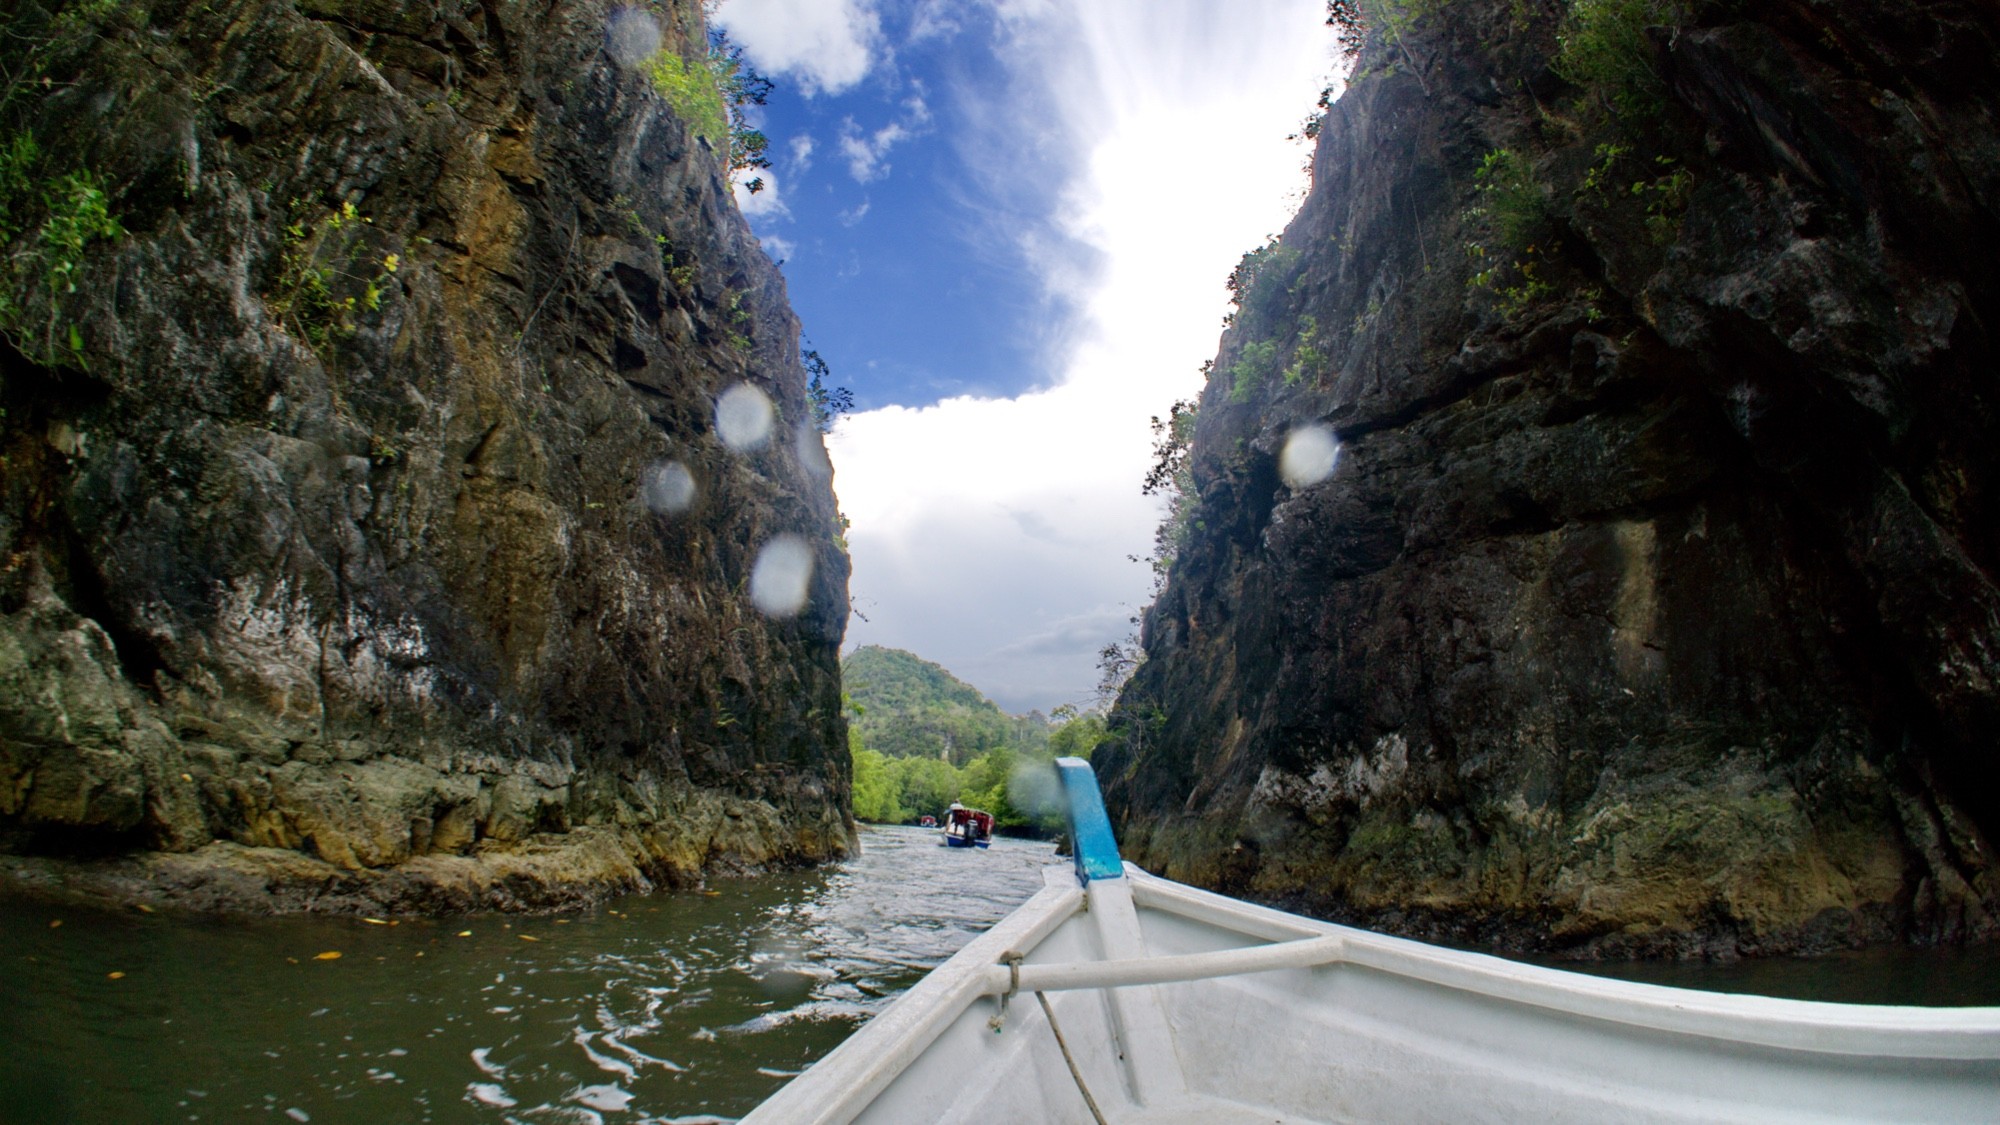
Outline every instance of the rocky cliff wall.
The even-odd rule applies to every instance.
[[[2000,890],[1992,842],[2000,828],[2000,446],[1995,446],[1995,324],[2000,322],[2000,16],[1972,2],[1438,3],[1378,3],[1358,74],[1321,124],[1311,194],[1292,226],[1238,274],[1240,305],[1199,405],[1183,544],[1143,628],[1146,659],[1122,695],[1099,769],[1129,857],[1175,877],[1407,933],[1593,955],[1721,955],[1994,937]],[[1288,478],[1280,459],[1293,432],[1317,426],[1340,443],[1330,478]]]
[[[698,6],[450,0],[235,0],[52,4],[22,6],[10,19],[4,116],[17,176],[7,191],[11,313],[0,407],[0,845],[15,880],[232,909],[534,908],[730,870],[841,856],[853,839],[837,651],[845,625],[848,563],[782,282],[732,204],[719,138],[698,137],[648,80],[659,50],[699,63],[707,48]],[[732,450],[716,431],[720,396],[742,408]],[[89,219],[91,190],[123,233]]]

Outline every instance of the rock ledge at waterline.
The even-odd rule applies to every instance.
[[[1481,0],[1407,7],[1396,44],[1377,37],[1320,130],[1310,197],[1247,291],[1202,399],[1192,450],[1193,512],[1164,590],[1144,618],[1145,661],[1123,693],[1097,763],[1128,857],[1170,877],[1406,934],[1589,955],[1727,956],[2000,936],[2000,455],[1994,327],[2000,324],[1999,8],[1969,1],[1539,4]],[[1295,428],[1318,424],[1341,441],[1330,478],[1287,484],[1280,455]],[[1598,50],[1552,68],[1566,41]]]
[[[88,169],[127,233],[92,243],[57,318],[76,325],[87,369],[7,355],[0,431],[0,851],[13,886],[215,909],[537,909],[622,891],[840,856],[853,845],[837,652],[845,623],[847,564],[782,283],[733,206],[718,158],[653,92],[642,70],[606,55],[608,3],[387,5],[314,0],[120,8],[52,57],[50,91],[7,128],[33,131],[52,170]],[[745,592],[759,548],[783,535],[812,566],[803,610],[778,619],[757,612]],[[775,405],[776,430],[755,450],[729,452],[713,433],[716,396],[747,383]],[[300,262],[382,284],[379,308],[332,309],[300,297]],[[663,48],[694,53],[703,42],[698,5],[678,3],[659,19]]]

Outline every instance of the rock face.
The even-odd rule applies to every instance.
[[[1128,857],[1174,877],[1407,933],[1569,953],[1714,955],[1994,938],[2000,920],[2000,490],[1994,325],[2000,323],[2000,14],[1973,2],[1601,4],[1645,19],[1589,23],[1562,4],[1483,2],[1386,4],[1351,85],[1322,122],[1310,197],[1280,243],[1249,261],[1192,442],[1193,513],[1163,592],[1144,620],[1145,661],[1123,693],[1099,767]],[[1330,478],[1288,479],[1280,459],[1293,430],[1319,424],[1341,443]]]
[[[14,193],[15,318],[0,397],[0,845],[18,882],[105,888],[214,908],[536,908],[732,870],[835,858],[853,846],[837,651],[845,625],[848,563],[782,282],[733,206],[723,158],[666,104],[646,75],[655,48],[699,61],[707,47],[698,6],[450,0],[164,0],[140,5],[70,4],[59,19],[31,3],[10,19],[8,72],[50,79],[0,102],[10,139],[34,137],[42,182],[82,169],[125,230],[86,241],[70,292],[23,273],[65,205]],[[717,397],[741,385],[750,439],[733,452],[717,436]],[[784,536],[780,564],[751,578],[762,549]],[[754,438],[763,405],[776,417],[761,445]]]

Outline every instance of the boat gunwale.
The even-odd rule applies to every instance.
[[[1468,951],[1437,948],[1420,942],[1293,915],[1157,878],[1128,863],[1127,870],[1139,906],[1242,933],[1241,921],[1264,921],[1262,935],[1298,940],[1312,936],[1343,937],[1343,955],[1325,965],[1350,964],[1446,988],[1589,1019],[1702,1038],[1817,1053],[1934,1059],[2000,1059],[2000,1007],[1940,1008],[1854,1004],[1704,991],[1594,976]]]
[[[1046,868],[1044,888],[931,971],[842,1042],[741,1119],[740,1125],[753,1125],[765,1121],[790,1125],[831,1125],[852,1121],[942,1035],[947,1027],[983,996],[984,970],[1010,951],[1031,952],[1085,906],[1085,892],[1067,868]]]

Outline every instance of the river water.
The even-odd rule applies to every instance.
[[[287,918],[221,921],[0,903],[0,1122],[285,1122],[686,1123],[726,1121],[746,1112],[920,977],[1042,887],[1041,867],[1058,861],[1051,844],[1000,840],[985,852],[940,848],[934,831],[865,828],[861,856],[836,868],[716,885],[713,891],[637,896],[564,917],[482,916],[376,925],[354,918]]]
[[[366,1125],[430,1122],[690,1125],[733,1120],[838,1043],[894,996],[1042,887],[1042,867],[1059,861],[1050,844],[1000,840],[984,853],[941,848],[930,830],[864,828],[861,856],[835,868],[718,885],[711,891],[633,897],[565,917],[480,916],[377,924],[354,918],[287,918],[220,921],[0,902],[0,1123],[304,1121]],[[1591,966],[1596,971],[1690,987],[1865,1003],[2000,1004],[2000,948],[1948,951],[1878,950],[1806,961],[1747,961],[1729,965]]]

